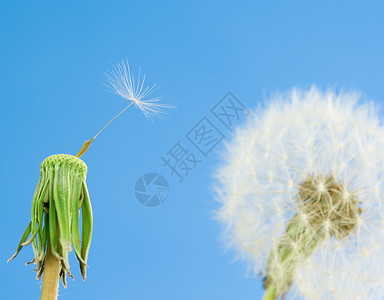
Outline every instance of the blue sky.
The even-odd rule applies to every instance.
[[[39,297],[41,283],[36,281],[32,266],[24,266],[33,256],[31,247],[25,248],[13,262],[6,264],[6,260],[11,256],[29,220],[32,196],[38,180],[40,163],[49,155],[59,153],[76,154],[84,141],[91,138],[115,115],[128,104],[124,99],[106,92],[103,86],[104,73],[122,59],[128,58],[133,72],[141,66],[149,84],[158,84],[156,95],[165,95],[163,102],[177,106],[163,119],[151,123],[136,109],[129,109],[101,134],[82,158],[88,165],[88,183],[94,214],[94,230],[89,259],[88,279],[83,283],[73,251],[70,258],[71,270],[77,280],[69,280],[67,289],[60,288],[60,299],[236,299],[258,299],[262,296],[261,280],[247,274],[247,264],[233,261],[235,256],[220,244],[220,226],[211,218],[216,205],[212,189],[212,175],[218,163],[222,142],[180,183],[162,164],[161,158],[179,141],[188,145],[185,135],[204,116],[213,118],[209,111],[229,90],[248,108],[253,109],[271,94],[296,86],[307,88],[313,83],[322,88],[333,86],[347,90],[356,89],[382,105],[384,100],[384,33],[383,4],[378,1],[157,1],[71,1],[50,3],[41,1],[16,1],[2,0],[0,4],[0,116],[2,141],[0,166],[2,190],[0,268],[2,299],[30,299]],[[137,178],[148,172],[159,172],[169,182],[169,195],[164,204],[155,208],[144,207],[135,198],[133,191]],[[231,133],[218,125],[228,140]]]

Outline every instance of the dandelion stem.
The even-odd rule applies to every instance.
[[[313,228],[307,222],[303,220],[300,214],[296,214],[289,222],[285,233],[273,248],[270,254],[267,265],[267,275],[265,281],[265,286],[268,290],[271,285],[275,288],[275,291],[279,297],[285,295],[289,288],[293,280],[295,270],[298,264],[302,262],[314,252],[316,248],[326,237],[325,232],[321,226]]]
[[[132,100],[132,102],[120,112],[104,126],[92,139],[85,142],[84,143],[82,147],[78,153],[77,153],[76,157],[80,157],[87,151],[90,146],[91,143],[104,129],[115,119],[127,109],[134,103],[134,100]]]
[[[275,286],[272,284],[270,284],[267,289],[264,295],[263,300],[275,300],[276,298],[276,286]]]
[[[44,270],[43,281],[41,296],[41,300],[56,300],[58,295],[58,288],[60,276],[60,271],[61,267],[60,260],[53,255],[51,249],[50,241],[48,239],[48,243],[46,253]]]

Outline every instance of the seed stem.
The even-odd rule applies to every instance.
[[[43,280],[42,290],[41,295],[41,300],[56,300],[58,296],[58,288],[59,284],[60,274],[61,267],[60,260],[53,255],[51,249],[49,238],[48,240],[45,261]]]
[[[82,147],[78,153],[77,153],[76,157],[80,157],[87,151],[90,146],[91,142],[105,129],[109,124],[121,114],[133,104],[135,100],[132,100],[132,102],[120,112],[105,125],[92,139],[85,142],[84,143]]]

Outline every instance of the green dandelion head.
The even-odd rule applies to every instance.
[[[60,273],[64,286],[66,286],[66,275],[73,277],[70,272],[68,260],[68,255],[73,247],[80,264],[80,268],[84,281],[86,278],[86,270],[88,253],[91,241],[92,229],[92,212],[91,205],[86,183],[87,166],[82,160],[74,156],[65,154],[51,155],[43,161],[40,168],[40,177],[32,201],[32,209],[31,220],[26,229],[19,244],[16,252],[9,260],[13,259],[23,247],[31,243],[35,256],[31,263],[37,264],[37,277],[38,279],[43,275],[47,248],[49,242],[52,253],[61,263],[61,269]],[[82,232],[80,236],[80,209],[82,220]]]

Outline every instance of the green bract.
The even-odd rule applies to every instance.
[[[37,264],[37,279],[41,277],[44,271],[45,258],[48,241],[50,242],[52,254],[60,260],[61,264],[61,270],[60,275],[62,279],[64,286],[66,286],[66,273],[72,277],[69,269],[68,254],[71,250],[71,243],[72,244],[80,264],[81,273],[85,281],[86,278],[86,270],[88,253],[91,241],[92,227],[92,210],[86,183],[87,165],[80,159],[72,155],[61,154],[50,156],[43,161],[40,168],[40,178],[32,200],[32,213],[31,220],[24,233],[19,244],[16,252],[9,260],[13,259],[18,253],[22,247],[32,243],[35,257],[30,263]],[[80,208],[82,215],[82,234],[80,239],[79,218],[79,214]]]

